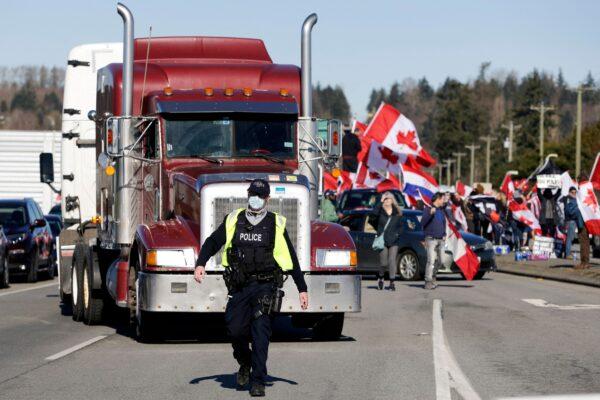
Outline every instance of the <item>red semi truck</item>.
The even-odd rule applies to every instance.
[[[290,315],[296,324],[315,328],[317,334],[330,337],[341,335],[345,313],[361,311],[361,281],[356,272],[356,251],[352,239],[340,225],[317,221],[319,177],[322,166],[339,157],[341,141],[336,123],[332,120],[326,140],[317,137],[316,120],[312,112],[311,61],[311,31],[318,18],[312,13],[302,27],[302,67],[274,64],[261,40],[217,37],[162,37],[134,39],[133,14],[120,3],[117,9],[124,22],[123,60],[97,69],[96,106],[87,116],[95,124],[96,174],[96,215],[75,221],[60,237],[60,293],[62,301],[72,304],[73,318],[91,325],[100,322],[109,302],[128,309],[140,341],[154,334],[152,321],[163,313],[223,313],[228,298],[218,255],[207,266],[208,278],[200,285],[193,280],[193,268],[202,243],[233,209],[246,206],[248,181],[259,177],[270,181],[272,194],[269,209],[287,217],[287,228],[309,288],[310,308],[301,310],[293,281],[286,281],[282,313]],[[76,187],[70,189],[68,210],[74,211],[80,203]],[[48,161],[41,166],[41,181],[52,182]],[[69,61],[70,71],[89,66],[89,60]],[[90,162],[89,157],[79,157],[82,170]],[[65,105],[65,112],[73,116],[73,105]],[[77,134],[75,125],[66,141]]]

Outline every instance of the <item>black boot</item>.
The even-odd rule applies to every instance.
[[[237,374],[237,387],[242,388],[248,385],[250,376],[250,366],[246,365],[242,365],[239,370]]]
[[[392,291],[395,291],[396,290],[394,281],[390,281],[388,289]]]
[[[253,397],[264,397],[265,395],[265,388],[264,384],[256,383],[257,382],[253,383],[251,388],[250,391],[250,395]]]
[[[384,279],[381,277],[379,277],[378,282],[378,290],[383,290],[384,284]]]

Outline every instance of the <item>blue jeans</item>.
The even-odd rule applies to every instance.
[[[572,242],[575,237],[576,225],[577,227],[576,221],[571,220],[567,220],[566,223],[567,232],[566,233],[566,240],[565,257],[568,257],[570,255],[571,251]]]

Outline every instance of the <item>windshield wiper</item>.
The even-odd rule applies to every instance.
[[[192,155],[188,155],[185,157],[194,158],[198,158],[212,163],[221,164],[224,162],[220,159],[209,156],[206,156],[194,154]]]
[[[257,153],[252,156],[255,157],[256,157],[271,161],[277,163],[282,164],[286,163],[281,159],[277,157],[265,154],[264,154]]]

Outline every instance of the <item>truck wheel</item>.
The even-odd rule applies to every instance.
[[[83,294],[82,296],[83,288],[83,260],[84,256],[83,251],[81,251],[80,245],[77,245],[73,256],[73,265],[71,271],[71,298],[72,318],[76,321],[81,321],[83,318]]]
[[[3,269],[2,278],[0,281],[0,288],[8,288],[9,286],[9,271],[8,260],[6,256],[3,259]]]
[[[94,288],[93,275],[93,266],[90,262],[90,258],[88,254],[83,257],[82,297],[83,301],[83,320],[86,325],[93,325],[99,323],[102,319],[102,313],[104,304],[103,300],[98,294],[94,293],[93,286]]]
[[[37,254],[37,250],[34,249],[30,258],[30,260],[27,278],[27,282],[29,283],[33,283],[37,282],[38,278],[38,268],[39,262]]]
[[[132,267],[129,272],[129,285],[128,296],[130,320],[130,326],[136,340],[141,343],[153,343],[156,339],[156,328],[153,323],[153,317],[152,313],[142,310],[138,310],[137,298],[138,298],[137,288],[138,272]]]
[[[399,255],[398,262],[398,272],[402,280],[412,281],[421,279],[421,275],[419,269],[419,261],[417,256],[412,250],[408,250],[403,252]]]
[[[334,313],[332,314],[326,314],[320,321],[316,323],[313,329],[313,334],[316,339],[335,340],[339,338],[342,334],[343,327],[344,321],[344,313]]]

